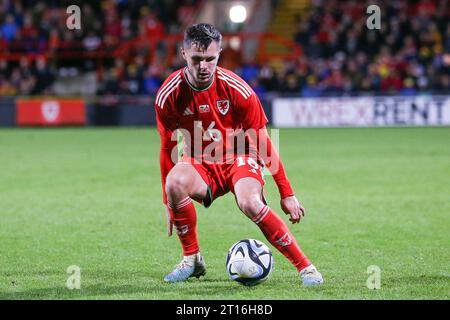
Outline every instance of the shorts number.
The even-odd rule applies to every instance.
[[[255,169],[259,169],[259,166],[256,161],[252,158],[247,158],[247,162],[251,167]],[[244,157],[238,157],[237,159],[238,163],[238,167],[245,165],[245,161]]]

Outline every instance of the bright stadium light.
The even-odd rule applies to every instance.
[[[229,14],[230,20],[235,23],[241,23],[245,21],[247,17],[247,11],[245,7],[241,5],[235,5],[230,9]]]

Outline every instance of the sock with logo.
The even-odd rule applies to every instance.
[[[172,221],[182,246],[184,256],[192,255],[199,252],[198,237],[196,227],[196,212],[195,207],[190,197],[187,197],[182,200],[175,206],[169,202],[167,203],[170,215]]]
[[[259,227],[268,241],[282,253],[299,271],[310,265],[311,263],[301,250],[295,239],[284,222],[272,209],[265,205],[260,212],[252,219]]]

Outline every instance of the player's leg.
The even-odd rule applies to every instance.
[[[174,226],[177,234],[182,246],[184,258],[180,264],[169,274],[163,279],[168,282],[175,282],[187,280],[190,277],[198,277],[205,274],[206,271],[204,261],[200,253],[196,226],[197,220],[195,207],[192,198],[201,199],[208,193],[208,186],[194,166],[187,163],[177,163],[169,173],[166,179],[166,190],[170,219]]]
[[[193,165],[185,162],[179,162],[169,172],[166,179],[166,191],[168,200],[172,203],[178,203],[186,197],[197,198],[201,198],[206,195],[208,186],[200,174]]]
[[[296,240],[283,220],[279,217],[277,213],[264,203],[262,197],[262,183],[256,177],[243,177],[236,181],[234,185],[234,191],[237,203],[242,212],[254,222],[256,223],[268,241],[284,255],[299,271],[305,285],[315,285],[323,282],[322,276],[312,264],[300,248]]]
[[[311,264],[307,257],[301,251],[295,239],[292,235],[284,221],[279,217],[277,213],[268,206],[264,204],[261,197],[262,191],[262,187],[260,183],[257,179],[250,177],[246,177],[238,180],[234,187],[235,194],[237,203],[242,212],[254,222],[257,224],[269,242],[291,261],[291,262],[299,271]]]

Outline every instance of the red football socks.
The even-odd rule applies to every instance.
[[[198,238],[196,226],[197,221],[195,207],[190,197],[186,197],[177,204],[175,206],[168,201],[168,207],[171,219],[175,228],[177,234],[180,240],[182,247],[184,256],[192,255],[199,252]]]
[[[301,250],[295,239],[284,222],[272,209],[265,205],[260,212],[252,219],[259,227],[268,241],[282,253],[299,271],[310,265],[311,263]]]

